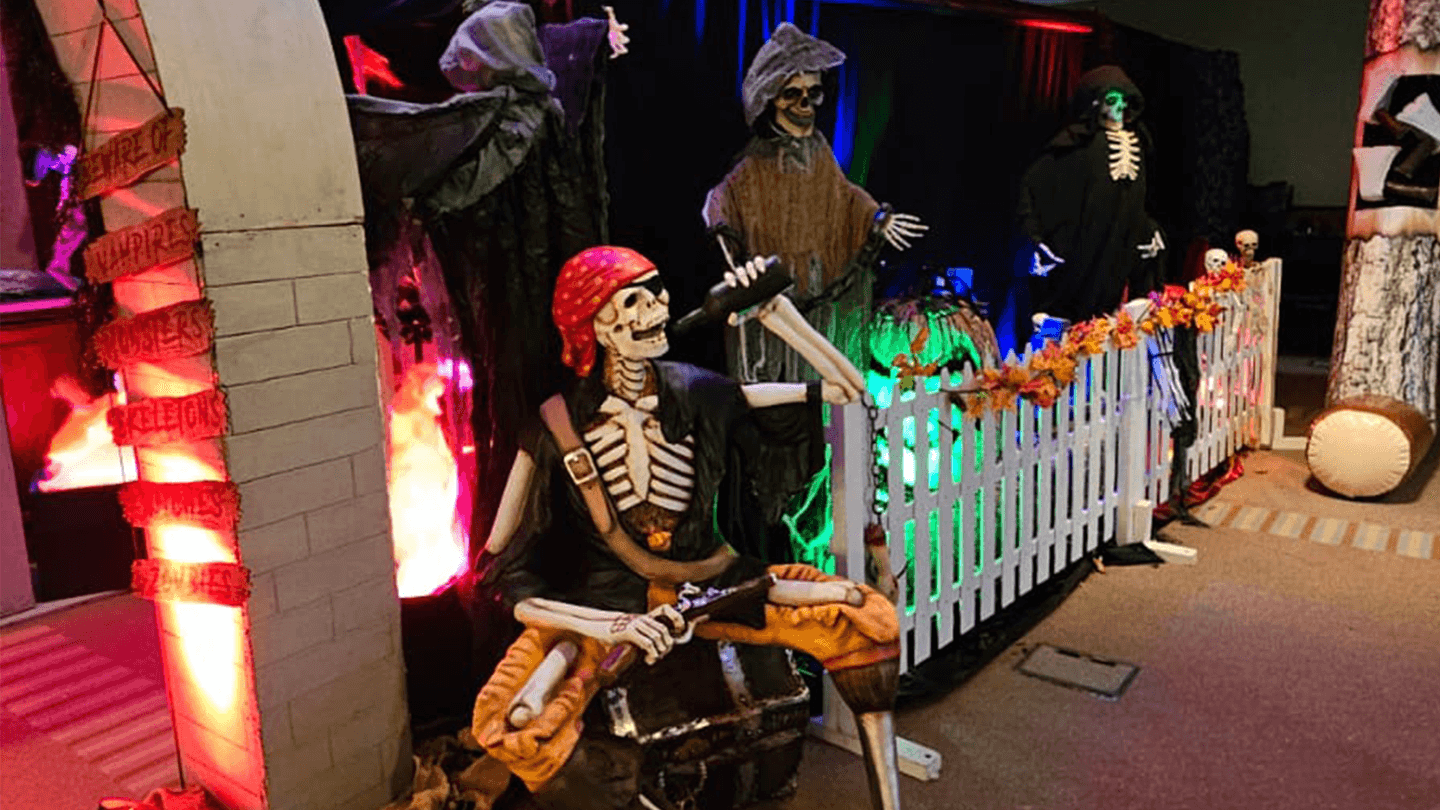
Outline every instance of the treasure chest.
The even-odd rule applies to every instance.
[[[809,712],[809,690],[798,673],[790,650],[697,639],[677,647],[654,666],[633,666],[615,686],[601,692],[591,704],[586,726],[637,742],[645,749],[641,777],[647,797],[662,798],[674,807],[701,810],[730,810],[793,794]]]

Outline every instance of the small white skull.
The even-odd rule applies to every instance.
[[[614,293],[609,300],[595,315],[593,323],[598,342],[608,351],[630,359],[649,359],[663,356],[669,349],[665,328],[669,319],[669,293],[660,283],[658,271],[652,270]]]
[[[1204,255],[1204,265],[1207,273],[1216,273],[1223,269],[1229,260],[1229,257],[1225,250],[1218,248],[1213,248],[1206,251]]]
[[[1247,229],[1237,232],[1235,239],[1235,243],[1243,263],[1247,266],[1255,264],[1259,240],[1257,231]]]

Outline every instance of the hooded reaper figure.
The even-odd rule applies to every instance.
[[[1131,298],[1142,296],[1155,287],[1157,256],[1165,247],[1159,227],[1146,211],[1150,156],[1148,134],[1136,122],[1144,107],[1143,95],[1119,67],[1105,65],[1082,75],[1072,101],[1073,121],[1056,135],[1022,178],[1019,214],[1025,234],[1033,243],[1033,304],[1036,311],[1074,322],[1112,312],[1121,302],[1128,285]]]
[[[816,108],[825,101],[820,73],[843,64],[845,54],[830,44],[810,36],[789,23],[782,23],[757,53],[746,74],[742,90],[745,117],[754,134],[729,174],[708,193],[702,215],[711,233],[717,235],[732,270],[753,256],[778,255],[796,278],[795,301],[808,320],[857,365],[866,355],[862,327],[871,307],[870,274],[883,241],[903,250],[927,229],[915,216],[889,213],[863,189],[846,180],[824,135],[815,128]],[[730,373],[744,381],[801,380],[816,376],[793,351],[754,322],[746,322],[726,335]]]

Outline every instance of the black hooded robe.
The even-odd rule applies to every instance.
[[[1147,213],[1147,181],[1151,159],[1146,132],[1132,125],[1145,103],[1140,92],[1119,67],[1106,66],[1083,75],[1073,100],[1078,120],[1061,131],[1022,177],[1019,213],[1024,233],[1034,243],[1044,243],[1062,262],[1046,276],[1032,276],[1032,309],[1072,321],[1081,321],[1112,312],[1122,301],[1128,284],[1131,298],[1154,289],[1158,260],[1142,260],[1138,247],[1149,242],[1160,227]],[[1110,177],[1110,145],[1098,120],[1097,103],[1109,89],[1121,89],[1127,96],[1126,128],[1136,132],[1141,148],[1137,178],[1115,180]]]

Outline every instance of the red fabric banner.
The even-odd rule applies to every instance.
[[[201,563],[178,562],[169,560],[145,559],[132,562],[132,588],[138,596],[150,600],[206,603],[242,607],[250,596],[251,581],[249,569],[240,564],[215,562]]]
[[[105,283],[132,273],[186,259],[193,255],[195,242],[198,237],[198,214],[194,209],[174,208],[146,221],[98,238],[84,250],[85,275],[94,283]]]
[[[228,418],[224,394],[216,388],[185,397],[157,397],[113,408],[106,416],[116,444],[122,446],[151,445],[177,441],[191,441],[219,437],[227,431]]]
[[[184,302],[109,323],[97,331],[92,339],[92,346],[101,362],[107,367],[117,369],[125,365],[138,362],[157,362],[194,355],[210,348],[214,332],[214,313],[209,301],[202,300]]]
[[[174,108],[155,117],[139,127],[119,133],[100,146],[81,155],[78,160],[79,198],[83,200],[130,184],[146,174],[178,158],[184,148],[186,137],[183,109]]]
[[[131,482],[120,489],[119,498],[126,521],[135,527],[146,528],[157,523],[175,521],[221,531],[235,528],[240,515],[238,486],[230,482],[198,481],[183,483]]]

